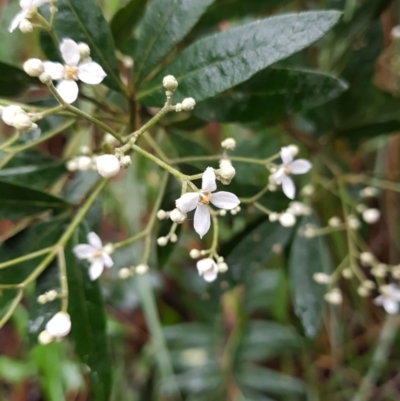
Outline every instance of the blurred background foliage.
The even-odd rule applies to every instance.
[[[372,361],[374,348],[386,315],[368,300],[357,297],[355,284],[346,283],[343,306],[337,307],[324,303],[324,287],[312,281],[312,273],[332,270],[346,255],[347,247],[343,233],[308,240],[295,234],[309,223],[325,225],[331,216],[340,214],[340,199],[329,191],[329,181],[334,174],[323,160],[333,160],[342,173],[367,174],[398,183],[399,173],[400,87],[399,50],[389,34],[398,21],[400,2],[387,0],[219,0],[213,1],[187,1],[190,11],[182,9],[188,33],[179,38],[164,35],[173,50],[135,66],[136,80],[141,83],[143,104],[157,105],[156,95],[146,102],[146,90],[164,74],[163,67],[199,38],[272,15],[295,11],[336,9],[344,12],[340,22],[319,42],[253,75],[250,79],[199,103],[189,117],[167,116],[154,133],[171,158],[218,153],[221,140],[229,136],[237,139],[236,155],[264,158],[277,153],[282,145],[299,144],[302,154],[314,160],[313,184],[319,189],[312,199],[313,215],[305,217],[290,229],[271,222],[251,207],[244,213],[221,220],[221,253],[231,269],[210,286],[199,277],[187,251],[202,247],[197,236],[190,230],[181,233],[178,243],[152,251],[149,275],[118,280],[119,268],[139,263],[142,250],[140,242],[114,253],[115,267],[98,284],[89,282],[72,256],[67,259],[75,340],[41,346],[35,341],[47,318],[59,309],[57,302],[39,306],[35,298],[47,290],[58,288],[57,266],[51,266],[41,275],[8,324],[0,330],[0,400],[15,401],[107,400],[120,401],[180,400],[195,401],[302,401],[361,401],[356,394]],[[91,144],[92,134],[98,142],[99,133],[58,116],[41,121],[42,133],[56,129],[68,135],[41,142],[38,149],[21,152],[0,170],[0,262],[52,245],[69,218],[65,203],[79,204],[97,179],[94,171],[67,175],[64,162],[79,146]],[[76,244],[88,228],[100,232],[105,242],[121,239],[140,231],[155,198],[158,175],[148,161],[140,158],[125,173],[112,182],[90,211],[86,223],[67,246]],[[2,0],[0,34],[0,96],[47,106],[52,100],[43,100],[43,90],[18,68],[30,56],[46,58],[55,53],[46,35],[8,33],[9,22],[18,10],[18,2]],[[139,41],[145,27],[141,23],[147,4],[147,0],[104,0],[99,2],[119,52],[138,59],[151,44]],[[376,226],[361,228],[366,242],[382,262],[400,264],[399,196],[396,192],[383,190],[370,206],[379,206],[384,216]],[[384,358],[365,400],[393,401],[400,400],[399,351],[400,338],[395,338],[389,358]],[[266,168],[245,164],[237,167],[237,174],[229,190],[242,197],[251,196],[264,186],[268,176]],[[1,272],[1,283],[19,283],[33,268],[31,260],[14,269]],[[262,198],[259,204],[277,211],[287,208],[288,200],[278,191]],[[109,80],[108,105],[127,107],[118,91],[118,84]],[[179,188],[171,180],[161,207],[170,211]],[[204,163],[181,164],[186,172],[195,174],[204,170]],[[201,88],[181,86],[182,94],[201,98]],[[55,217],[37,222],[34,216],[51,208]],[[57,28],[66,34],[76,26],[66,18]],[[4,291],[0,300],[3,309],[13,295],[11,291]],[[60,0],[60,12],[66,12],[71,2]],[[108,59],[110,71],[117,68],[113,56]],[[156,306],[148,298],[150,288],[156,295]],[[155,324],[154,310],[158,310],[162,326]],[[26,135],[20,145],[39,138]],[[146,119],[152,112],[144,107],[141,118]],[[159,232],[162,236],[169,228],[159,223]],[[53,196],[62,187],[62,199]],[[142,86],[146,71],[153,71]],[[105,96],[101,90],[90,96]],[[93,105],[83,105],[93,112]]]

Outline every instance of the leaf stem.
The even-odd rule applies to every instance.
[[[24,291],[22,290],[24,289],[19,289],[18,293],[17,294],[13,300],[11,304],[6,313],[0,321],[0,330],[9,319],[12,315],[15,310],[19,304],[23,296]]]
[[[4,269],[17,264],[33,259],[50,252],[53,248],[54,247],[48,247],[35,252],[10,260],[6,262],[0,263],[0,269]]]

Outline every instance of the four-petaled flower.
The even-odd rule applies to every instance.
[[[88,84],[100,84],[107,75],[103,69],[98,63],[91,61],[81,61],[80,53],[78,44],[74,41],[70,39],[63,39],[63,40],[60,46],[60,51],[65,64],[64,66],[60,63],[47,61],[44,62],[45,73],[49,74],[52,80],[60,81],[56,86],[57,91],[66,103],[72,103],[77,99],[79,90],[78,86],[76,82],[78,80]]]
[[[213,192],[217,189],[216,182],[216,178],[213,168],[208,167],[202,175],[202,189],[199,193],[195,192],[186,193],[176,200],[176,207],[184,213],[191,211],[196,209],[194,217],[194,228],[201,238],[207,233],[210,227],[210,213],[207,205],[211,202],[216,207],[229,210],[233,209],[238,206],[240,202],[236,195],[228,192]]]
[[[400,294],[400,289],[394,284],[390,284],[382,287],[381,290],[381,294],[373,300],[375,304],[383,307],[387,313],[392,314],[397,314],[399,310]]]
[[[199,260],[196,265],[198,270],[199,275],[203,277],[205,281],[210,282],[214,281],[217,277],[218,273],[218,266],[213,259],[209,258],[204,258],[206,259]]]
[[[22,11],[18,12],[12,20],[9,28],[9,32],[13,32],[19,25],[21,21],[27,19],[31,18],[33,14],[38,10],[36,9],[49,1],[47,0],[20,0],[19,5],[20,3],[21,10]]]
[[[103,271],[105,267],[109,268],[113,266],[113,262],[109,254],[105,251],[103,247],[102,242],[98,235],[91,231],[87,236],[88,244],[79,244],[74,247],[73,250],[77,258],[89,260],[91,264],[89,268],[89,275],[91,280],[96,280],[100,276]]]
[[[308,160],[303,159],[293,160],[293,154],[290,147],[282,147],[280,153],[283,164],[277,171],[273,176],[274,180],[278,185],[282,185],[282,189],[285,195],[290,199],[294,199],[296,190],[293,180],[289,176],[289,174],[295,174],[295,175],[307,173],[311,169],[312,165]]]

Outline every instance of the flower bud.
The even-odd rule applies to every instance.
[[[175,111],[177,112],[181,112],[183,110],[182,105],[181,103],[177,103],[175,106]]]
[[[26,19],[22,19],[19,24],[19,28],[22,33],[30,33],[33,31],[33,27],[32,23],[28,20]]]
[[[39,334],[38,338],[38,342],[43,345],[47,345],[51,343],[54,339],[52,335],[46,330],[44,330]]]
[[[105,252],[109,255],[111,255],[115,250],[115,248],[113,244],[112,243],[108,243],[103,247],[103,251]]]
[[[91,157],[87,156],[80,156],[76,158],[79,172],[80,171],[86,171],[90,169],[92,165],[92,161]]]
[[[115,155],[107,154],[98,157],[96,162],[97,168],[98,171],[100,175],[106,178],[109,178],[114,176],[117,175],[120,170],[120,163],[118,159]]]
[[[226,216],[227,212],[225,209],[221,209],[219,212],[219,215],[222,216]]]
[[[228,265],[226,263],[222,262],[223,263],[218,263],[217,268],[218,266],[218,272],[222,273],[226,273],[224,272],[228,271]]]
[[[78,170],[78,163],[76,159],[70,159],[72,160],[68,160],[66,164],[66,169],[71,172],[74,172]]]
[[[362,282],[362,286],[364,286],[366,288],[371,290],[376,288],[376,285],[374,281],[370,280],[366,280]]]
[[[362,252],[360,255],[360,260],[362,263],[363,264],[368,266],[374,263],[375,259],[373,254],[369,252]]]
[[[176,243],[178,239],[178,236],[174,233],[170,235],[170,240],[172,243]]]
[[[358,204],[356,207],[356,211],[359,213],[363,213],[367,208],[367,206],[366,205],[361,203],[362,204]]]
[[[200,257],[200,251],[196,249],[191,249],[190,253],[189,254],[192,259],[196,259]]]
[[[34,125],[31,119],[27,114],[23,112],[24,113],[19,113],[14,117],[13,122],[13,126],[18,130],[23,131],[27,131],[32,130],[36,127],[37,127],[35,123]]]
[[[2,119],[4,123],[10,126],[14,126],[13,122],[17,114],[25,114],[24,110],[19,106],[15,105],[9,105],[11,106],[4,107],[2,110]]]
[[[69,334],[71,327],[71,322],[69,314],[65,312],[59,312],[49,321],[48,321],[45,327],[47,331],[52,337],[56,338],[60,338],[64,337]]]
[[[157,213],[157,217],[159,220],[163,220],[167,218],[168,217],[168,213],[161,209],[161,211],[160,209]]]
[[[181,224],[185,221],[187,217],[186,213],[184,213],[177,208],[176,208],[170,212],[169,215],[170,219],[175,223]]]
[[[195,100],[194,99],[190,97],[191,98],[185,98],[182,102],[182,110],[187,111],[193,110],[196,104]]]
[[[168,242],[168,238],[164,236],[163,237],[159,237],[157,240],[157,244],[160,246],[166,246]]]
[[[368,187],[366,187],[359,192],[360,196],[363,197],[367,198],[369,197],[373,197],[377,196],[379,192],[378,189],[370,186]]]
[[[400,39],[400,25],[397,25],[393,27],[391,31],[391,35],[393,39]]]
[[[225,159],[222,159],[219,164],[220,164],[220,168],[217,172],[218,177],[223,184],[226,185],[230,184],[232,180],[235,175],[236,171],[229,160]]]
[[[302,188],[301,193],[305,196],[311,196],[313,195],[315,191],[314,187],[310,184],[308,184]]]
[[[315,237],[317,233],[316,234],[316,229],[313,225],[309,224],[305,226],[304,233],[304,237],[309,238],[313,238]]]
[[[44,71],[44,67],[43,63],[40,59],[34,58],[33,58],[26,61],[23,66],[24,71],[30,76],[33,77],[39,77]]]
[[[232,138],[228,138],[221,142],[221,145],[224,149],[229,150],[234,150],[236,146],[236,141]]]
[[[135,269],[136,273],[142,275],[146,273],[149,269],[148,265],[144,264],[142,264],[138,265]]]
[[[163,85],[165,89],[172,92],[175,91],[178,86],[178,83],[175,77],[171,75],[170,75],[163,77]]]
[[[296,145],[292,144],[288,146],[288,147],[291,152],[293,156],[293,157],[297,155],[299,151],[299,147]]]
[[[132,164],[132,160],[130,156],[128,155],[126,155],[122,157],[120,163],[121,167],[126,168],[127,168]]]
[[[368,297],[370,294],[370,290],[363,286],[359,286],[357,290],[358,294],[362,297]]]
[[[274,222],[278,221],[279,218],[279,214],[275,212],[273,212],[269,214],[269,220],[270,222]]]
[[[118,273],[120,279],[126,279],[132,275],[130,269],[125,267],[125,268],[120,269]]]
[[[46,293],[46,294],[48,301],[53,301],[57,298],[58,294],[57,291],[53,290],[51,290]]]
[[[346,279],[351,279],[353,276],[353,271],[349,268],[344,268],[342,272],[342,276]]]
[[[375,266],[372,267],[371,272],[372,275],[379,278],[383,278],[386,277],[388,271],[388,267],[386,264],[380,263]]]
[[[360,223],[358,219],[354,216],[353,215],[349,215],[347,221],[348,227],[351,229],[356,230],[360,228]]]
[[[332,281],[331,276],[325,273],[318,272],[313,274],[313,280],[319,284],[328,284]]]
[[[284,212],[286,213],[282,213],[279,217],[279,220],[280,224],[284,227],[289,227],[293,226],[296,222],[296,219],[294,215],[290,213]]]
[[[333,216],[335,217],[331,217],[328,222],[328,225],[333,228],[337,228],[341,226],[342,223],[339,217]]]
[[[374,208],[370,208],[365,210],[362,215],[364,221],[369,224],[373,224],[377,222],[380,219],[381,213],[378,209]]]
[[[52,80],[51,75],[45,72],[39,76],[39,80],[44,84],[46,85],[50,85],[52,82]]]
[[[88,45],[85,43],[81,42],[77,44],[79,45],[78,46],[80,57],[81,60],[85,60],[89,58],[90,58],[90,49]]]
[[[39,304],[43,304],[42,305],[47,303],[48,301],[47,295],[46,294],[42,294],[38,296],[37,301]]]
[[[338,305],[342,303],[343,302],[343,298],[341,293],[340,290],[335,288],[336,289],[333,289],[329,292],[325,294],[325,298],[326,302],[327,302],[334,305]]]
[[[106,143],[111,146],[114,147],[119,143],[119,140],[109,133],[106,133],[104,139],[105,143]]]

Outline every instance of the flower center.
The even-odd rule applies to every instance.
[[[78,70],[78,68],[74,66],[67,65],[66,64],[64,73],[65,79],[72,80],[78,80],[78,74],[77,76]]]
[[[102,251],[100,250],[96,250],[93,255],[93,258],[98,258],[102,256]]]
[[[289,175],[290,173],[290,169],[287,165],[284,169],[284,171],[285,175]]]
[[[210,204],[209,203],[211,199],[211,193],[205,192],[201,192],[199,195],[199,203],[200,203],[204,205]]]

